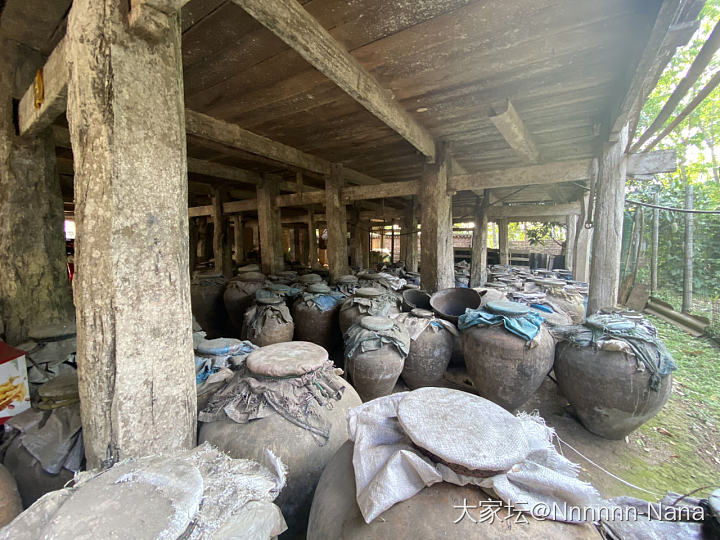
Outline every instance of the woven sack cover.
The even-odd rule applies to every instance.
[[[44,398],[67,399],[78,397],[78,379],[76,370],[63,372],[48,382],[41,385],[38,389],[39,395]]]
[[[314,283],[308,286],[307,292],[315,294],[330,293],[333,291],[325,283],[319,282],[321,283]]]
[[[259,272],[245,272],[240,274],[235,278],[231,281],[252,282],[260,282],[265,281],[265,275]]]
[[[384,331],[388,330],[392,328],[394,324],[392,320],[388,318],[384,317],[372,316],[365,316],[360,319],[360,325],[367,330],[374,331]]]
[[[376,288],[367,287],[363,288],[358,288],[355,292],[355,296],[366,298],[372,298],[380,296],[384,294],[384,291]]]
[[[299,277],[299,282],[304,284],[317,283],[322,281],[322,277],[321,276],[317,274],[311,273],[312,274],[307,274]]]
[[[313,343],[302,341],[293,341],[264,346],[247,356],[246,364],[250,371],[258,375],[276,377],[299,376],[321,368],[328,360],[328,353],[324,348]]]
[[[518,419],[498,405],[488,400],[463,391],[434,387],[428,387],[412,391],[399,402],[397,414],[398,420],[404,431],[417,446],[424,449],[446,462],[473,470],[506,471],[526,458],[529,448],[522,425]]]
[[[76,334],[76,326],[74,322],[69,322],[65,323],[57,323],[35,326],[31,328],[28,333],[28,337],[34,340],[56,340],[77,335]]]
[[[429,319],[433,318],[434,315],[432,311],[427,310],[419,308],[415,308],[410,311],[411,315],[418,318]]]
[[[511,317],[518,317],[526,314],[530,312],[530,308],[522,304],[515,302],[500,301],[496,302],[488,302],[485,307],[487,311],[499,315]]]
[[[117,465],[76,488],[44,528],[42,537],[59,539],[96,538],[136,538],[141,539],[164,538],[179,538],[187,528],[200,505],[203,494],[203,479],[198,469],[190,463],[163,457],[152,457]]]

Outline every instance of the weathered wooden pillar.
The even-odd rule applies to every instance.
[[[627,159],[625,152],[628,136],[627,124],[619,133],[618,140],[604,145],[602,158],[600,162],[594,218],[594,238],[590,268],[590,280],[587,312],[590,314],[602,308],[615,306],[617,302],[619,285],[620,265]]]
[[[351,233],[349,245],[350,257],[351,263],[353,266],[362,267],[362,240],[363,230],[360,221],[359,212],[357,209],[353,209],[348,217],[351,227]]]
[[[84,444],[89,469],[125,458],[189,448],[196,444],[196,391],[192,340],[188,260],[188,211],[185,127],[179,15],[180,3],[164,2],[167,14],[135,1],[132,14],[128,14],[128,2],[113,1],[75,0],[69,13],[66,39],[69,74],[67,113],[75,165],[76,262],[75,287],[79,380]]]
[[[24,341],[30,326],[73,319],[74,312],[71,288],[68,278],[65,246],[63,204],[55,162],[55,148],[50,130],[32,138],[20,138],[16,136],[12,101],[15,61],[7,43],[0,43],[0,316],[4,325],[6,341],[14,345]]]
[[[454,279],[451,218],[452,208],[451,196],[448,192],[448,167],[450,156],[446,145],[438,145],[435,164],[425,164],[422,178],[421,195],[422,204],[421,255],[421,283],[424,290],[431,292],[454,286]]]
[[[213,223],[206,217],[202,219],[201,224],[199,228],[200,258],[203,262],[207,262],[212,258],[213,242]]]
[[[593,229],[585,226],[587,219],[586,214],[589,207],[589,195],[586,195],[581,201],[581,213],[578,219],[575,233],[574,244],[574,255],[572,265],[573,278],[578,281],[589,282],[590,262],[590,251],[592,240],[592,233]]]
[[[330,174],[325,178],[326,210],[326,215],[328,235],[327,242],[327,253],[330,276],[330,282],[333,283],[338,276],[348,273],[347,236],[347,223],[346,208],[340,198],[340,190],[343,184],[343,178],[342,165],[332,164]]]
[[[488,218],[487,213],[490,199],[489,190],[485,190],[482,201],[476,201],[474,220],[474,228],[472,240],[471,265],[470,274],[470,287],[476,287],[484,286],[487,281],[487,254],[488,232]]]
[[[498,241],[500,264],[503,265],[510,265],[510,257],[508,235],[509,221],[506,219],[497,220],[498,234]]]
[[[565,253],[565,268],[571,270],[574,268],[575,248],[575,240],[577,229],[578,216],[575,214],[569,214],[566,218],[566,230]]]
[[[652,295],[658,290],[658,278],[657,274],[658,268],[659,229],[659,208],[653,208],[652,216],[653,216],[651,251],[650,278],[650,289]],[[653,195],[653,204],[658,207],[659,204],[659,192],[657,189]]]
[[[222,274],[227,278],[232,277],[232,271],[231,250],[229,236],[229,225],[223,211],[223,204],[227,197],[225,191],[219,188],[214,188],[212,198],[212,215],[214,227],[213,232],[213,250],[215,271]]]
[[[293,254],[292,261],[302,261],[301,255],[302,249],[301,245],[300,229],[297,225],[292,227],[293,244]]]
[[[281,213],[276,204],[276,198],[279,194],[279,179],[273,175],[264,175],[262,184],[257,186],[258,216],[258,229],[262,271],[266,274],[275,274],[283,270],[284,264],[282,256],[282,238]]]
[[[189,218],[189,271],[191,277],[196,265],[197,260],[198,248],[198,230],[197,223],[195,218]]]
[[[690,212],[685,213],[684,250],[683,284],[682,313],[688,313],[692,310],[693,290],[693,274],[694,252],[694,215]],[[688,180],[685,187],[685,209],[690,210],[694,210],[694,198],[693,187]]]
[[[244,226],[242,214],[233,215],[233,224],[234,234],[233,238],[234,242],[234,259],[237,264],[241,264],[245,258]]]
[[[405,263],[406,270],[413,272],[417,272],[418,264],[418,258],[417,213],[418,209],[417,198],[413,197],[412,203],[403,217],[401,228],[402,236],[400,242],[401,253],[400,257]]]
[[[362,256],[360,266],[362,268],[368,268],[370,263],[370,232],[371,224],[370,220],[363,220],[360,225],[362,229],[360,237],[361,245],[361,252]]]
[[[314,217],[314,212],[310,211],[308,214],[308,266],[311,268],[316,269],[320,267],[319,261],[317,229],[316,223]]]

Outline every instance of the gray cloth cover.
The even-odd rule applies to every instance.
[[[459,485],[475,484],[519,510],[530,512],[535,504],[543,503],[552,509],[552,503],[558,503],[549,516],[544,514],[537,517],[565,521],[573,518],[563,514],[563,504],[588,507],[600,504],[600,496],[593,486],[576,478],[580,468],[560,455],[551,442],[555,432],[538,417],[526,415],[517,417],[520,422],[514,424],[514,429],[521,429],[522,433],[508,433],[508,437],[523,441],[525,458],[503,472],[484,478],[458,474],[445,465],[433,461],[415,445],[399,424],[397,414],[399,404],[411,392],[403,392],[376,399],[348,411],[349,437],[354,443],[353,464],[355,473],[357,502],[365,521],[369,523],[396,503],[409,499],[427,486],[444,481]],[[510,413],[494,415],[495,405],[488,401],[488,413],[476,422],[493,423],[493,430],[512,429],[505,416]],[[493,452],[490,448],[484,459],[486,470],[495,472],[506,456],[497,455],[497,463],[492,463]],[[467,433],[458,434],[457,445],[462,445]]]
[[[352,357],[358,349],[362,352],[377,350],[383,346],[388,344],[396,348],[399,353],[404,357],[408,356],[410,341],[410,337],[404,325],[399,324],[393,319],[393,326],[387,330],[369,330],[358,324],[351,326],[346,333],[344,338],[345,342],[345,352],[346,358]]]

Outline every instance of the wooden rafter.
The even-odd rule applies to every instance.
[[[435,143],[432,136],[407,112],[392,97],[363,66],[322,27],[296,0],[232,0],[241,7],[298,53],[314,67],[331,80],[388,126],[400,135],[430,160],[435,159]]]
[[[496,127],[506,141],[519,157],[528,164],[533,164],[538,162],[539,158],[539,153],[530,133],[509,99],[504,101],[503,105],[493,108],[495,114],[490,116],[490,120]]]

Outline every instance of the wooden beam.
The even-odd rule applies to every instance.
[[[715,26],[712,32],[698,53],[683,79],[679,82],[675,89],[664,105],[662,109],[651,124],[632,146],[632,150],[636,151],[662,127],[675,110],[681,101],[703,73],[705,69],[709,64],[713,57],[715,52],[720,48],[720,21],[718,21]]]
[[[515,109],[510,100],[505,100],[504,104],[499,107],[493,108],[495,114],[489,117],[492,123],[493,123],[509,145],[522,160],[529,164],[537,163],[539,159],[539,153],[529,131]]]
[[[629,154],[627,162],[627,175],[631,176],[673,172],[677,170],[677,155],[675,150],[664,150],[659,151],[635,154]]]
[[[454,191],[485,189],[493,188],[519,186],[538,184],[549,184],[572,181],[584,180],[588,178],[592,159],[581,159],[577,160],[548,163],[548,164],[506,169],[454,176],[449,180],[450,188]]]
[[[276,200],[277,207],[306,206],[316,204],[325,204],[325,195],[324,191],[316,191],[314,192],[308,192],[288,194],[278,196]]]
[[[67,107],[67,86],[69,74],[65,51],[65,40],[63,39],[52,52],[44,66],[39,70],[34,82],[23,95],[18,106],[18,113],[19,133],[23,136],[28,136],[36,134],[52,124],[55,120],[65,112]]]
[[[407,112],[398,103],[356,59],[328,33],[322,25],[314,18],[295,0],[232,0],[259,22],[265,26],[304,58],[314,67],[335,83],[389,127],[400,135],[430,160],[435,160],[435,144],[431,135]]]
[[[695,19],[704,2],[696,0],[663,0],[643,52],[638,61],[632,76],[617,102],[618,104],[611,118],[610,128],[611,140],[617,140],[620,133],[631,118],[634,121],[646,98],[656,85],[658,80],[677,47],[683,44],[683,40],[679,39],[673,30],[678,26]],[[683,27],[682,36],[687,40],[693,34]],[[636,125],[632,125],[633,132]]]
[[[546,205],[524,205],[502,206],[492,206],[487,210],[488,220],[507,219],[515,220],[517,218],[532,218],[546,216],[558,216],[576,215],[580,213],[580,206],[577,202],[573,203]]]
[[[391,182],[385,183],[375,186],[360,186],[346,187],[342,189],[341,194],[342,200],[346,203],[353,201],[394,197],[407,196],[412,196],[418,194],[420,190],[420,181],[407,181],[405,182]]]

